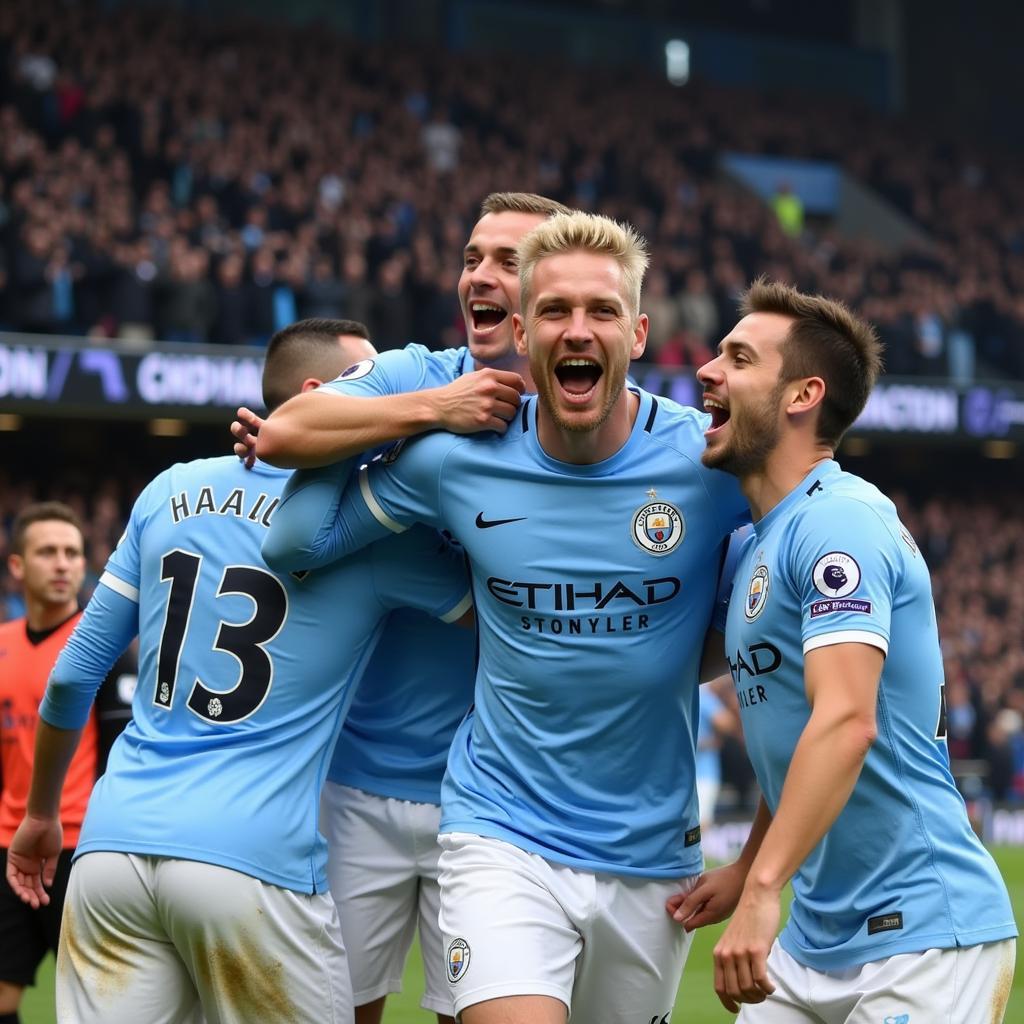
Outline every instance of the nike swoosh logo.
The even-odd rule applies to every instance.
[[[485,520],[481,511],[477,516],[475,521],[477,528],[485,529],[525,520],[528,517],[518,517],[505,519],[491,520]]]

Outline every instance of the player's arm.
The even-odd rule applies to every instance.
[[[688,932],[704,926],[721,922],[733,913],[739,901],[748,873],[772,820],[770,811],[762,796],[759,802],[751,830],[738,858],[732,863],[702,874],[697,883],[688,893],[678,893],[667,899],[666,909]]]
[[[40,708],[31,786],[25,816],[9,846],[7,879],[18,896],[35,908],[50,901],[44,888],[52,884],[57,860],[62,847],[62,829],[59,816],[60,800],[66,774],[88,719],[97,690],[138,629],[137,592],[134,598],[123,593],[127,585],[107,571],[102,578],[81,620],[72,633],[53,670]]]
[[[503,432],[516,411],[525,385],[519,374],[488,368],[463,375],[445,386],[376,397],[367,397],[321,389],[294,396],[273,412],[261,425],[256,440],[256,456],[271,464],[287,468],[314,468],[373,450],[394,441],[439,428],[461,434],[483,431]]]
[[[805,687],[811,714],[795,748],[775,815],[750,866],[735,914],[715,948],[715,987],[724,1006],[735,1014],[741,1002],[760,1002],[774,989],[767,975],[767,956],[779,926],[781,891],[835,821],[849,799],[876,734],[876,701],[885,652],[875,645],[854,642],[816,648],[805,655]]]
[[[409,607],[421,610],[445,622],[465,626],[474,625],[472,591],[465,557],[461,549],[455,547],[435,530],[418,524],[400,535],[385,539],[373,547],[375,588],[383,604],[389,608]]]
[[[350,480],[343,467],[329,467],[297,474],[286,488],[261,548],[265,562],[276,571],[296,571],[326,565],[388,535],[401,533],[417,521],[442,528],[440,504],[440,479],[444,460],[455,438],[447,434],[432,434],[414,441],[402,449],[400,459],[393,453],[364,467]]]

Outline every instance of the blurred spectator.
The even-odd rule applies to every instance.
[[[804,227],[804,208],[802,200],[792,189],[791,185],[787,182],[781,182],[772,200],[772,206],[782,230],[791,237],[798,237],[802,234]]]

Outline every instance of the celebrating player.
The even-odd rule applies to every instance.
[[[833,458],[839,439],[861,411],[880,368],[880,347],[873,330],[838,303],[759,280],[743,299],[743,317],[698,375],[711,421],[703,462],[737,475],[755,518],[754,531],[739,559],[725,640],[749,754],[764,794],[750,839],[737,863],[706,875],[688,895],[671,899],[669,909],[690,929],[735,914],[715,949],[715,986],[723,1005],[746,1021],[771,1024],[949,1020],[952,1024],[1002,1020],[1013,971],[1016,930],[1006,890],[995,865],[975,835],[951,775],[945,737],[943,670],[928,570],[914,540],[900,522],[893,504],[873,486],[841,470]],[[790,918],[777,941],[781,890],[792,877],[794,897]]]
[[[355,995],[357,1024],[379,1024],[387,994],[400,990],[404,965],[417,927],[424,961],[425,985],[422,1007],[437,1012],[440,1024],[452,1024],[453,1003],[445,973],[443,941],[438,930],[438,873],[441,784],[451,741],[472,700],[476,647],[473,635],[412,610],[395,611],[360,683],[337,744],[324,789],[321,826],[328,839],[328,875],[338,908]],[[415,344],[353,367],[317,392],[305,392],[275,411],[260,432],[260,453],[281,466],[320,464],[360,453],[363,445],[374,445],[439,425],[458,431],[504,428],[516,411],[522,387],[532,391],[527,360],[515,352],[511,314],[519,308],[519,281],[515,250],[524,234],[564,207],[542,196],[503,192],[486,198],[465,250],[459,295],[467,330],[467,347],[436,353]],[[243,440],[241,455],[261,421],[242,409],[235,433]]]
[[[319,793],[350,693],[392,608],[413,606],[449,620],[460,617],[469,603],[461,554],[441,546],[434,530],[367,549],[360,558],[319,573],[275,575],[261,561],[258,548],[274,513],[287,473],[257,463],[250,473],[230,456],[176,466],[158,476],[142,493],[80,625],[57,663],[43,703],[33,782],[26,818],[12,841],[7,874],[14,889],[30,905],[45,904],[61,839],[57,808],[66,765],[78,742],[96,684],[119,651],[140,631],[143,652],[133,720],[112,751],[109,766],[90,803],[70,880],[57,974],[58,1013],[62,1019],[150,1024],[190,1019],[200,1008],[208,1021],[352,1022],[353,1018],[347,967],[334,903],[326,893],[326,845],[317,828]],[[312,387],[374,351],[364,339],[329,321],[322,331],[303,324],[272,339],[263,373],[268,407],[297,387]]]
[[[525,237],[518,251],[523,313],[513,316],[517,351],[528,360],[539,397],[528,399],[503,435],[430,433],[368,467],[340,500],[321,502],[319,520],[308,519],[307,489],[291,492],[269,532],[264,551],[271,563],[296,568],[340,555],[418,520],[452,531],[466,548],[473,574],[481,643],[474,707],[455,735],[442,792],[441,925],[446,940],[445,967],[464,1024],[562,1024],[571,1013],[589,1024],[610,1024],[670,1015],[686,950],[659,906],[666,895],[687,887],[701,865],[698,809],[693,785],[697,679],[725,538],[748,512],[730,477],[703,468],[699,459],[706,416],[625,387],[628,363],[643,352],[648,324],[638,305],[647,256],[637,235],[602,217],[574,214],[553,216]]]

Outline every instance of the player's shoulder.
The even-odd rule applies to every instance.
[[[710,423],[710,416],[692,407],[682,405],[672,399],[655,395],[636,388],[636,392],[641,400],[640,416],[645,417],[645,430],[655,440],[675,448],[687,457],[698,460],[705,446],[704,433]]]
[[[842,470],[834,462],[824,467],[821,475],[809,477],[802,485],[805,497],[796,508],[793,520],[794,526],[805,531],[824,532],[839,536],[855,531],[859,535],[895,538],[901,530],[897,511],[892,501],[875,486],[862,478]]]
[[[412,343],[402,348],[387,350],[347,368],[334,380],[323,386],[325,390],[343,393],[349,390],[360,393],[376,391],[382,393],[398,393],[450,383],[463,373],[466,360],[466,348],[432,350],[418,343]]]

